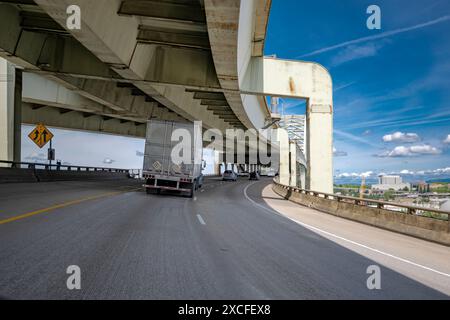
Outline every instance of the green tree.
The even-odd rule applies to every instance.
[[[391,190],[384,192],[383,196],[384,200],[389,201],[389,200],[393,200],[395,198],[394,195],[394,190]]]

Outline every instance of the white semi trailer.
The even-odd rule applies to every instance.
[[[202,161],[202,155],[203,147],[202,145],[201,128],[193,123],[184,123],[169,121],[149,120],[147,124],[147,128],[143,170],[143,176],[146,182],[144,186],[148,194],[155,192],[159,194],[163,190],[177,191],[186,194],[190,197],[194,196],[196,190],[202,187],[203,183],[203,176],[202,171],[204,167],[204,161]],[[180,153],[180,142],[182,141],[191,148],[185,148]],[[183,156],[185,160],[174,159],[174,157]]]

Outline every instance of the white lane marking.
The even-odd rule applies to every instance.
[[[197,217],[199,221],[202,225],[206,225],[206,224],[201,215],[199,214],[197,214]]]
[[[247,193],[248,188],[258,182],[254,182],[254,183],[247,185],[244,191],[244,196],[253,204],[260,207],[266,211],[288,219],[306,228],[341,240],[377,253],[394,259],[420,268],[433,272],[446,277],[450,277],[450,274],[436,270],[432,268],[425,266],[403,258],[382,251],[348,239],[326,231],[299,221],[288,217],[283,215],[256,202],[249,197]]]

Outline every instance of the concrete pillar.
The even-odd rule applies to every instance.
[[[0,160],[21,162],[21,132],[22,90],[22,70],[16,70],[14,66],[0,57]]]
[[[306,168],[302,165],[299,166],[300,170],[300,180],[299,187],[303,189],[305,189],[306,183]]]
[[[333,152],[332,148],[333,144],[333,124],[332,105],[314,104],[308,101],[307,112],[306,116],[307,120],[307,139],[306,143],[307,153],[307,168],[306,189],[328,193],[333,193]]]
[[[290,150],[289,139],[287,131],[282,129],[278,129],[280,130],[276,130],[276,140],[278,144],[279,160],[279,181],[281,184],[288,185],[290,184],[290,154],[289,156]]]
[[[220,163],[218,164],[214,164],[214,175],[218,176],[219,175],[221,174],[221,165]]]
[[[296,187],[297,185],[297,145],[295,141],[291,141],[289,144],[290,148],[290,184],[288,185]]]
[[[21,136],[22,114],[22,86],[23,72],[19,69],[15,69],[15,74],[14,97],[14,162],[21,162]]]
[[[333,90],[331,74],[322,66],[313,62],[286,60],[264,57],[252,57],[241,85],[241,91],[247,93],[305,99],[307,103],[307,153],[308,158],[307,165],[307,179],[306,188],[319,192],[332,193],[333,189],[332,160],[332,136]],[[289,157],[281,150],[280,167],[280,180],[289,183],[289,176],[288,167]]]

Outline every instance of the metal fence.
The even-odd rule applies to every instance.
[[[46,163],[24,162],[20,162],[8,161],[0,160],[0,167],[23,169],[31,169],[35,170],[39,169],[44,170],[57,170],[66,171],[97,172],[128,173],[130,177],[138,178],[143,180],[143,169],[131,169],[115,168],[99,167],[83,166],[68,164],[52,164]],[[205,174],[204,177],[215,177],[219,175],[213,173],[211,174]]]
[[[89,172],[87,171],[98,172],[105,172],[126,173],[138,175],[139,173],[141,176],[142,169],[134,169],[112,168],[101,167],[81,166],[69,164],[52,164],[44,163],[24,162],[20,162],[8,161],[0,160],[0,167],[12,168],[23,169],[35,169],[50,170],[73,171],[82,171]]]

